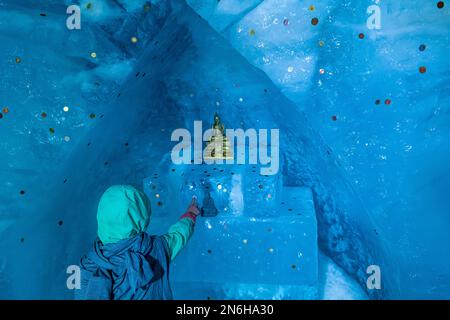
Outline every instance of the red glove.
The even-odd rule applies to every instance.
[[[187,218],[191,219],[195,224],[197,216],[200,215],[200,210],[198,207],[197,202],[197,198],[194,196],[193,195],[192,201],[187,210],[186,213],[181,216],[180,219]]]

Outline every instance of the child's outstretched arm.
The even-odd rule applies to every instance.
[[[179,221],[174,224],[169,228],[168,232],[161,237],[167,242],[168,248],[168,252],[171,262],[185,246],[193,233],[197,216],[201,213],[197,205],[196,197],[193,197],[192,201],[185,214],[180,217]]]

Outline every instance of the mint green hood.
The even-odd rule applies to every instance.
[[[146,230],[150,222],[150,218],[151,212],[149,199],[144,193],[131,186],[121,185],[116,185],[109,188],[105,191],[100,200],[97,213],[98,229],[98,236],[103,244],[114,243],[134,236]]]

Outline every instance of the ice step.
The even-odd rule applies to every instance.
[[[235,216],[220,215],[213,218],[199,219],[195,232],[187,247],[172,264],[171,276],[175,299],[312,299],[317,297],[317,277],[318,272],[317,233],[316,221],[311,191],[301,187],[282,187],[278,207],[279,212],[275,212],[267,217],[254,217],[245,215]]]

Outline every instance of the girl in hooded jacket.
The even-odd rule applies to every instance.
[[[150,222],[150,201],[144,193],[131,186],[117,185],[111,187],[105,191],[100,200],[97,213],[98,229],[98,236],[94,243],[93,247],[81,260],[81,288],[76,293],[76,299],[99,300],[158,300],[173,299],[169,279],[169,264],[185,246],[193,233],[196,219],[200,213],[194,196],[186,213],[182,215],[178,221],[170,227],[167,233],[161,236],[150,235],[145,232]]]

